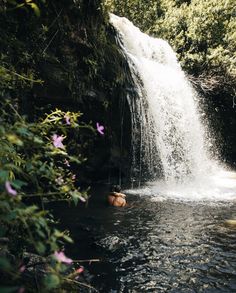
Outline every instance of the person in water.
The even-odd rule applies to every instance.
[[[117,185],[118,186],[112,186],[110,192],[108,196],[108,201],[109,205],[117,207],[124,207],[126,204],[126,195],[122,193],[121,192],[121,187]]]

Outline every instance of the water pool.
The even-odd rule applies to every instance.
[[[67,254],[76,259],[100,259],[100,262],[86,263],[84,265],[89,274],[90,283],[100,292],[236,292],[236,229],[232,226],[225,225],[225,220],[236,218],[236,202],[186,202],[170,199],[153,201],[151,197],[135,194],[128,195],[129,206],[122,208],[106,207],[105,198],[108,188],[100,186],[92,189],[92,197],[87,207],[81,205],[77,207],[69,207],[62,203],[53,203],[54,214],[60,219],[62,228],[69,228],[76,243],[67,247]]]

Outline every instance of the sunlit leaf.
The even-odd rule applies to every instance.
[[[23,142],[17,135],[13,134],[9,134],[6,136],[9,142],[13,144],[15,144],[19,146],[23,146]]]
[[[40,15],[40,11],[38,6],[34,3],[28,3],[28,5],[30,5],[32,9],[33,9],[36,16],[39,17]]]
[[[45,286],[49,289],[52,289],[57,288],[60,283],[60,280],[58,276],[53,274],[50,274],[46,276],[44,280],[44,282]]]
[[[46,249],[45,245],[41,242],[37,242],[35,246],[36,249],[39,254],[44,254],[46,250]]]
[[[14,187],[18,189],[22,189],[21,188],[28,185],[28,183],[27,182],[16,179],[11,182],[11,183],[13,186]]]

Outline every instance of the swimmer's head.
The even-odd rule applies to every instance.
[[[118,185],[112,185],[110,189],[111,192],[121,192],[121,187]]]

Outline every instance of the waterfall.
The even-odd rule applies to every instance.
[[[208,149],[207,131],[200,119],[201,115],[198,106],[198,97],[177,61],[176,55],[168,43],[164,40],[151,37],[143,33],[128,20],[128,19],[111,14],[110,19],[111,22],[118,32],[121,46],[130,68],[137,90],[137,97],[128,97],[132,117],[133,133],[133,143],[134,148],[139,142],[140,148],[140,154],[149,173],[154,177],[156,176],[156,170],[161,168],[161,172],[166,182],[181,182],[207,176],[212,168],[213,162],[210,156]],[[134,149],[134,164],[137,160],[137,155]]]

